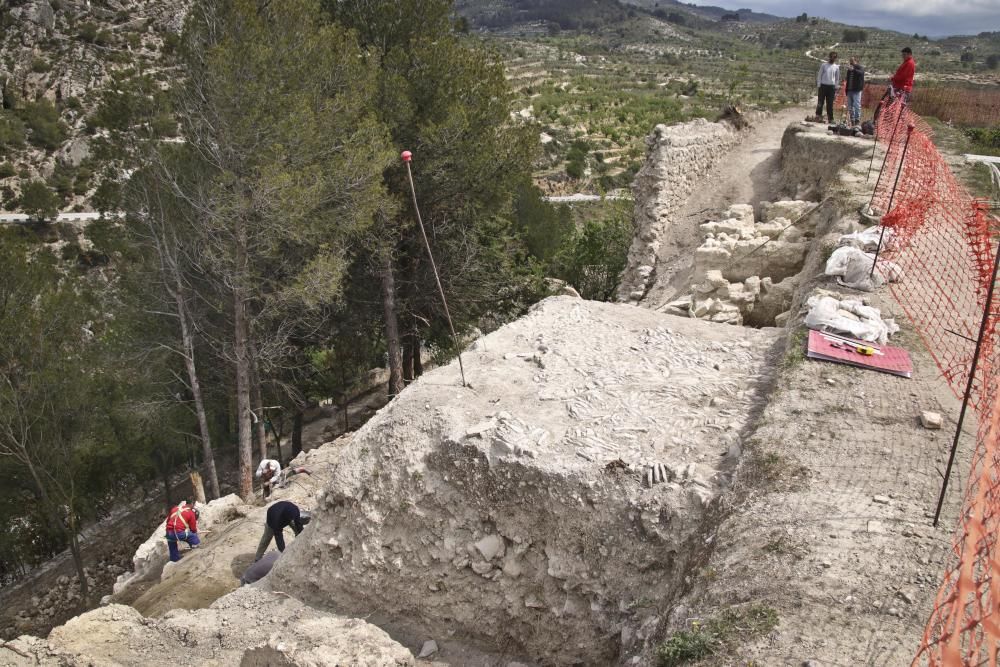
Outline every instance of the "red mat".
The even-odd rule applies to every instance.
[[[807,358],[835,362],[887,373],[908,378],[912,377],[912,362],[906,350],[852,339],[833,334],[810,330],[807,349]],[[858,346],[870,348],[875,352],[870,356],[855,351]]]

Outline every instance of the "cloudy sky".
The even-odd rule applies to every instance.
[[[845,23],[863,26],[873,26],[908,33],[916,32],[934,37],[958,34],[975,34],[985,31],[1000,31],[1000,0],[877,0],[865,2],[858,0],[750,0],[719,2],[711,2],[707,0],[688,0],[700,4],[714,4],[729,7],[748,7],[754,10],[785,16],[795,16],[804,12]]]

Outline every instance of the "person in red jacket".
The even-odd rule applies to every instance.
[[[891,101],[900,98],[905,105],[909,105],[915,71],[915,64],[911,47],[904,47],[901,52],[903,60],[890,80],[888,88],[876,108],[874,113],[873,122],[877,123],[883,107],[887,100]]]
[[[915,71],[915,62],[913,58],[911,47],[906,47],[902,49],[902,62],[893,76],[890,81],[890,85],[891,97],[903,96],[904,104],[908,102],[912,90]]]
[[[197,532],[197,521],[199,513],[197,509],[186,501],[182,501],[169,511],[166,523],[166,538],[168,545],[170,561],[177,562],[181,558],[178,546],[179,541],[187,542],[190,548],[197,548],[200,542]]]

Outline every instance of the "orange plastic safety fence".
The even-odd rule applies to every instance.
[[[910,102],[911,108],[917,114],[935,117],[943,121],[965,126],[994,127],[1000,124],[1000,89],[990,88],[974,88],[957,85],[930,86],[919,86],[913,91]],[[883,84],[867,84],[862,97],[862,108],[872,111],[885,94],[887,86]]]
[[[876,122],[876,140],[885,148],[885,160],[871,203],[881,213],[887,241],[879,258],[877,271],[897,279],[890,291],[916,329],[955,395],[961,398],[970,389],[969,410],[979,423],[974,459],[953,544],[953,559],[947,568],[914,665],[997,665],[1000,642],[1000,404],[1000,339],[1000,294],[986,304],[996,255],[988,210],[959,184],[933,142],[928,125],[900,100],[885,100]],[[984,317],[988,312],[975,375],[969,380]]]

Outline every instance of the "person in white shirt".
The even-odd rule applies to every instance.
[[[261,481],[263,498],[267,499],[271,492],[272,484],[278,481],[278,477],[281,471],[280,463],[276,460],[270,459],[262,459],[256,471],[255,476]]]
[[[830,52],[827,62],[822,63],[817,74],[818,100],[815,115],[819,121],[822,116],[824,102],[826,107],[828,122],[834,124],[834,105],[836,94],[840,81],[839,65],[837,63],[838,56],[837,52]]]

